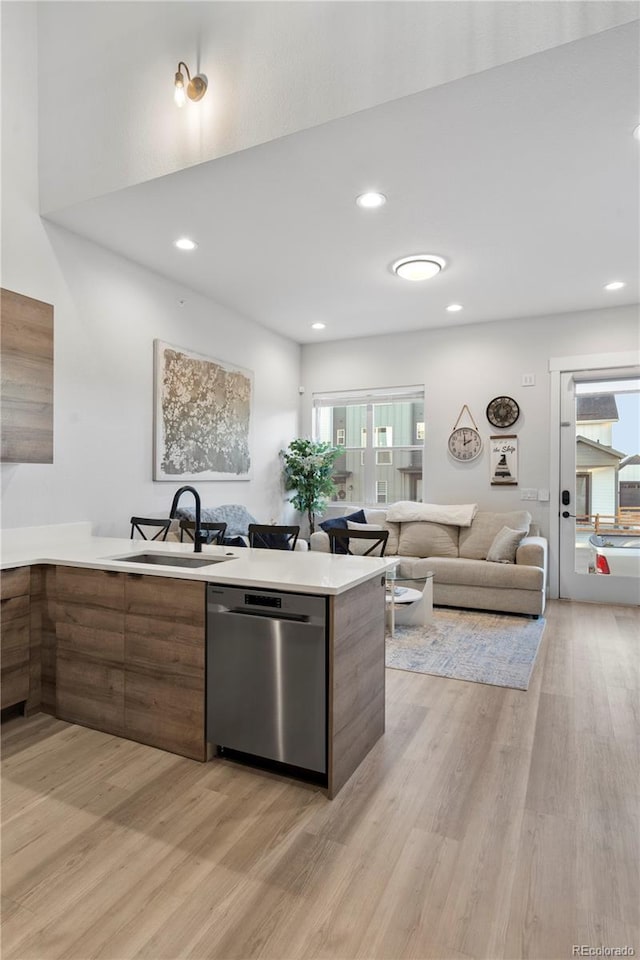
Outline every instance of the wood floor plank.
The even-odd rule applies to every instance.
[[[638,612],[633,608],[550,602],[542,645],[527,693],[388,669],[386,732],[333,802],[316,787],[219,759],[204,764],[39,714],[3,722],[2,858],[3,960],[254,960],[557,960],[570,956],[574,944],[639,947],[640,715],[638,692]]]

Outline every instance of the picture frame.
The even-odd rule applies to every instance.
[[[512,486],[518,484],[518,439],[517,435],[500,434],[490,436],[489,452],[490,456],[491,485],[500,486]]]
[[[251,442],[253,390],[253,375],[252,371],[158,340],[154,340],[154,427],[153,480],[166,482],[195,481],[251,480]]]

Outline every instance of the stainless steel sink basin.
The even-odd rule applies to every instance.
[[[111,559],[124,562],[141,563],[155,565],[185,567],[192,568],[202,567],[234,559],[234,556],[225,556],[221,557],[209,556],[206,557],[201,555],[197,556],[192,555],[149,553],[144,553],[137,555],[128,555]]]

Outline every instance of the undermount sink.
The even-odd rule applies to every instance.
[[[221,557],[207,556],[199,556],[175,554],[145,553],[137,555],[128,555],[111,559],[118,561],[167,566],[190,567],[190,568],[201,567],[227,561],[236,558],[233,556],[225,556]]]

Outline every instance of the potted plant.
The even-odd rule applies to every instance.
[[[332,474],[334,463],[344,452],[342,448],[334,446],[327,442],[300,438],[290,442],[288,449],[281,452],[284,462],[285,489],[297,491],[291,501],[298,510],[307,515],[310,535],[314,532],[315,514],[322,512],[335,489]]]

